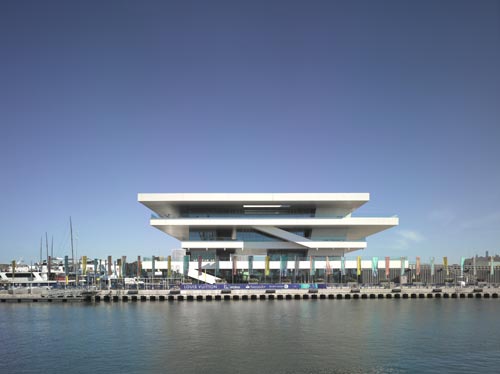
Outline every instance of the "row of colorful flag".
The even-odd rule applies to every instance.
[[[116,274],[121,277],[125,277],[126,273],[126,256],[123,256],[115,262],[112,261],[112,257],[108,255],[107,264],[107,271],[108,275]],[[371,261],[372,265],[372,273],[374,277],[378,277],[379,263],[379,257],[373,257]],[[280,271],[284,276],[287,270],[288,256],[285,255],[280,257]],[[405,257],[400,257],[400,267],[401,275],[405,274],[406,270],[409,266],[409,260]],[[186,255],[183,259],[183,274],[187,276],[189,269],[190,256]],[[357,256],[356,261],[356,266],[357,276],[361,275],[362,269],[362,261],[361,256]],[[389,278],[391,257],[385,257],[385,276]],[[311,274],[316,273],[316,257],[310,256],[310,269]],[[327,275],[332,275],[332,267],[328,255],[325,259],[326,263],[325,270]],[[83,275],[87,275],[87,268],[88,260],[87,256],[82,256],[82,271]],[[265,276],[270,275],[270,256],[265,256]],[[172,274],[172,256],[167,256],[167,270],[169,278]],[[421,272],[421,261],[420,257],[416,257],[415,272],[418,277]],[[235,276],[237,272],[237,266],[238,256],[232,256],[232,271]],[[340,270],[342,275],[346,275],[345,257],[341,257],[340,262]],[[141,256],[137,257],[137,276],[141,276],[142,270],[142,265]],[[65,256],[64,261],[65,274],[67,278],[70,269],[68,256]],[[251,274],[253,267],[254,256],[246,256],[248,261],[248,269]],[[449,274],[448,257],[443,257],[443,266],[447,276]],[[435,258],[431,256],[430,261],[431,275],[435,275]],[[156,270],[155,262],[161,259],[157,256],[152,256],[152,273],[155,274]],[[198,256],[198,275],[202,275],[202,256]],[[493,256],[490,259],[490,274],[494,276],[494,265]],[[102,265],[101,260],[95,259],[93,261],[94,270]],[[215,275],[217,276],[219,272],[219,259],[215,258]],[[465,257],[461,257],[460,267],[463,275],[464,270]],[[473,267],[474,275],[476,275],[476,258],[473,256]],[[295,270],[298,271],[299,267],[299,260],[295,257]],[[15,269],[16,264],[14,260],[11,267]],[[117,267],[119,267],[119,273],[117,273]]]
[[[287,271],[288,256],[280,256],[280,273],[285,276]],[[405,257],[400,257],[400,269],[401,275],[404,275],[409,267],[409,260]],[[379,263],[379,257],[373,257],[371,261],[372,265],[372,273],[374,277],[378,277]],[[362,274],[362,261],[361,256],[357,256],[356,261],[356,271],[358,276]],[[310,255],[310,274],[316,273],[316,258]],[[232,262],[232,271],[233,275],[237,275],[237,266],[238,256],[234,255],[231,260]],[[416,256],[415,272],[418,277],[421,273],[421,258]],[[385,276],[389,278],[390,272],[390,257],[385,257]],[[265,276],[270,275],[270,256],[265,256]],[[326,262],[325,269],[327,275],[332,275],[332,269],[329,257],[324,258]],[[184,256],[184,274],[187,275],[189,267],[190,256]],[[341,275],[346,275],[345,257],[341,257],[340,262]],[[254,256],[246,256],[248,261],[248,268],[250,274],[253,270],[253,266]],[[431,276],[435,276],[435,257],[430,257]],[[448,257],[443,257],[443,266],[447,276],[449,274]],[[198,256],[198,274],[202,275],[202,257]],[[219,272],[219,259],[215,258],[215,275],[217,276]],[[494,264],[493,257],[491,257],[490,266],[490,274],[494,276]],[[464,274],[465,257],[461,257],[461,273]],[[295,257],[295,271],[299,270],[299,260]],[[476,269],[475,258],[473,258],[473,263],[474,275],[476,275]],[[170,255],[168,268],[171,272],[170,260]]]

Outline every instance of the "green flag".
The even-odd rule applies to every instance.
[[[288,260],[286,255],[281,255],[280,260],[280,271],[282,276],[285,276],[286,274],[287,266],[287,262]]]
[[[316,271],[315,266],[315,257],[311,256],[310,256],[310,273],[312,276],[315,272]]]
[[[64,263],[65,275],[68,276],[69,272],[69,260],[68,256],[65,256],[64,259]]]
[[[183,273],[186,278],[188,276],[189,268],[189,259],[190,261],[189,255],[185,255],[183,259]]]
[[[249,256],[248,257],[248,267],[249,275],[252,275],[253,269],[253,256],[251,255]]]

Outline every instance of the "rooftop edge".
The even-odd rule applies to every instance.
[[[368,202],[370,199],[370,193],[138,193],[138,202],[158,202],[162,201],[167,202],[237,202],[241,201],[248,202],[280,202],[284,201],[291,202],[346,201],[357,201]]]

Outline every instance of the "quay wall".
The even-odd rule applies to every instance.
[[[440,287],[427,287],[417,288],[413,287],[381,288],[372,288],[368,287],[358,288],[337,288],[314,289],[304,290],[300,289],[256,290],[140,290],[136,291],[126,290],[100,290],[92,293],[78,292],[53,293],[49,292],[32,294],[16,294],[0,293],[0,303],[45,302],[91,302],[95,303],[104,302],[138,302],[151,301],[155,302],[168,301],[215,301],[278,300],[322,300],[327,299],[332,300],[397,299],[498,299],[500,295],[500,288],[482,288],[466,287],[462,288]]]

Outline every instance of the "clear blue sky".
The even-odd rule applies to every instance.
[[[369,238],[363,256],[407,256],[411,259],[448,256],[453,260],[487,251],[500,253],[500,2],[494,1],[117,1],[0,1],[0,263],[23,257],[27,261],[38,258],[40,236],[54,234],[54,255],[69,254],[69,215],[78,234],[78,254],[92,257],[168,255],[180,243],[149,226],[149,211],[136,201],[138,192],[370,192],[372,200],[357,212],[361,215],[399,215],[400,226]]]

